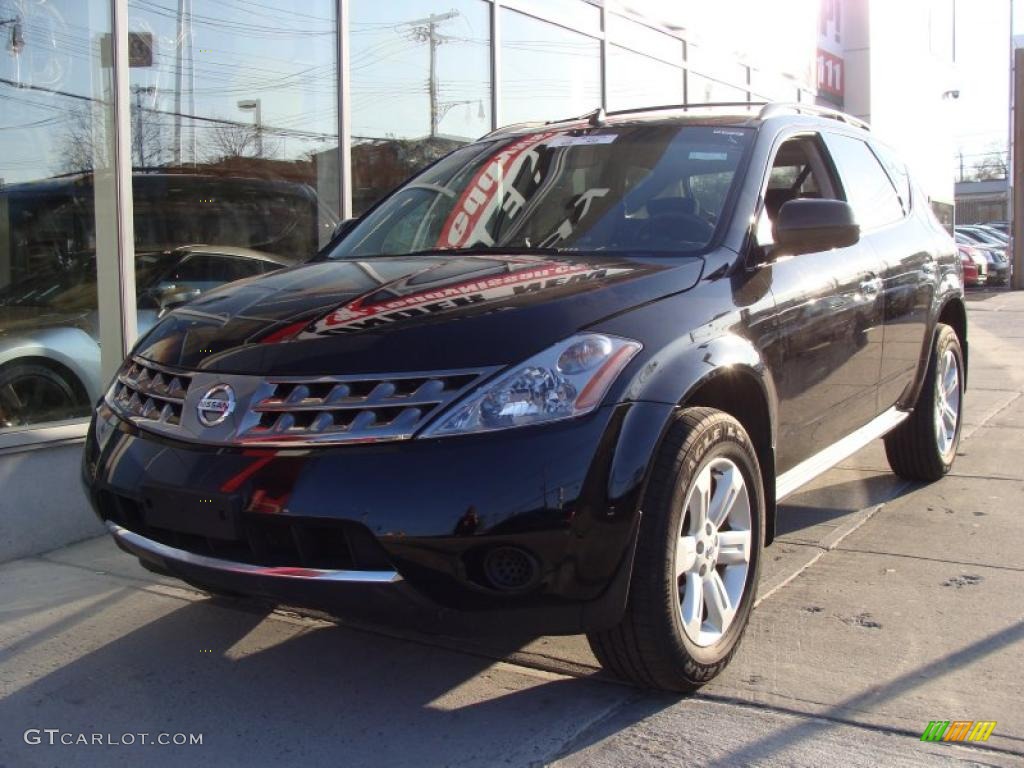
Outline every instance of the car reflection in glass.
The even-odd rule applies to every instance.
[[[87,415],[89,405],[102,394],[95,262],[91,259],[82,265],[53,269],[0,290],[0,427],[14,427]],[[293,259],[241,247],[189,245],[167,251],[141,254],[136,257],[137,321],[140,335],[148,331],[161,315],[222,284],[271,272],[298,263]]]

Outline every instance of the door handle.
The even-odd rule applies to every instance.
[[[874,278],[863,280],[860,285],[861,291],[865,297],[870,298],[877,296],[881,289],[882,285],[882,280],[878,277],[874,277]]]

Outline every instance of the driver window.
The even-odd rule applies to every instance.
[[[782,206],[790,200],[804,198],[837,199],[831,174],[818,147],[817,139],[805,136],[788,140],[781,145],[772,164],[762,209],[757,221],[756,232],[757,243],[762,247],[773,244],[772,225]]]

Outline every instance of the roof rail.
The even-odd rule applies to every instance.
[[[731,101],[723,102],[689,103],[666,105],[657,105],[608,111],[598,108],[582,115],[546,121],[529,121],[511,124],[499,127],[483,135],[481,139],[490,138],[511,131],[528,128],[534,128],[573,122],[590,121],[592,125],[597,126],[602,125],[604,116],[619,115],[652,111],[700,109],[706,108],[765,107],[770,102],[758,101]]]
[[[708,102],[686,103],[666,105],[658,105],[617,110],[606,112],[606,115],[618,115],[652,111],[725,108],[746,107],[766,107],[770,102],[760,101],[726,101],[724,102]]]
[[[513,123],[501,126],[481,136],[476,140],[482,140],[498,136],[511,131],[530,128],[539,128],[546,124],[544,121],[525,121],[523,122]]]
[[[872,130],[867,122],[836,109],[805,103],[769,103],[763,107],[759,115],[759,119],[764,119],[786,111],[802,114],[816,115],[833,119],[849,124],[867,131]]]
[[[700,109],[741,108],[760,107],[756,118],[763,119],[785,112],[813,115],[831,118],[867,130],[871,130],[868,123],[853,116],[835,109],[806,103],[791,103],[756,101],[724,101],[722,102],[704,102],[649,106],[609,111],[605,112],[599,108],[583,115],[547,121],[532,121],[516,123],[500,127],[484,135],[481,139],[490,138],[516,130],[575,122],[590,121],[593,126],[601,125],[605,117],[643,112]]]

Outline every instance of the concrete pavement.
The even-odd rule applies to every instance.
[[[911,486],[888,473],[880,443],[870,446],[789,500],[781,513],[778,542],[768,549],[758,607],[733,665],[697,696],[677,697],[635,690],[604,678],[582,637],[540,638],[527,642],[468,641],[350,626],[251,603],[208,599],[182,584],[154,576],[102,538],[0,567],[0,767],[59,765],[388,765],[821,765],[1024,764],[1024,519],[1024,399],[1024,294],[990,292],[971,296],[971,360],[964,439],[953,475],[931,486]],[[77,733],[203,733],[203,745],[29,745],[22,736],[30,728]],[[967,747],[919,742],[920,732],[933,719],[985,719],[999,722],[987,745]]]

